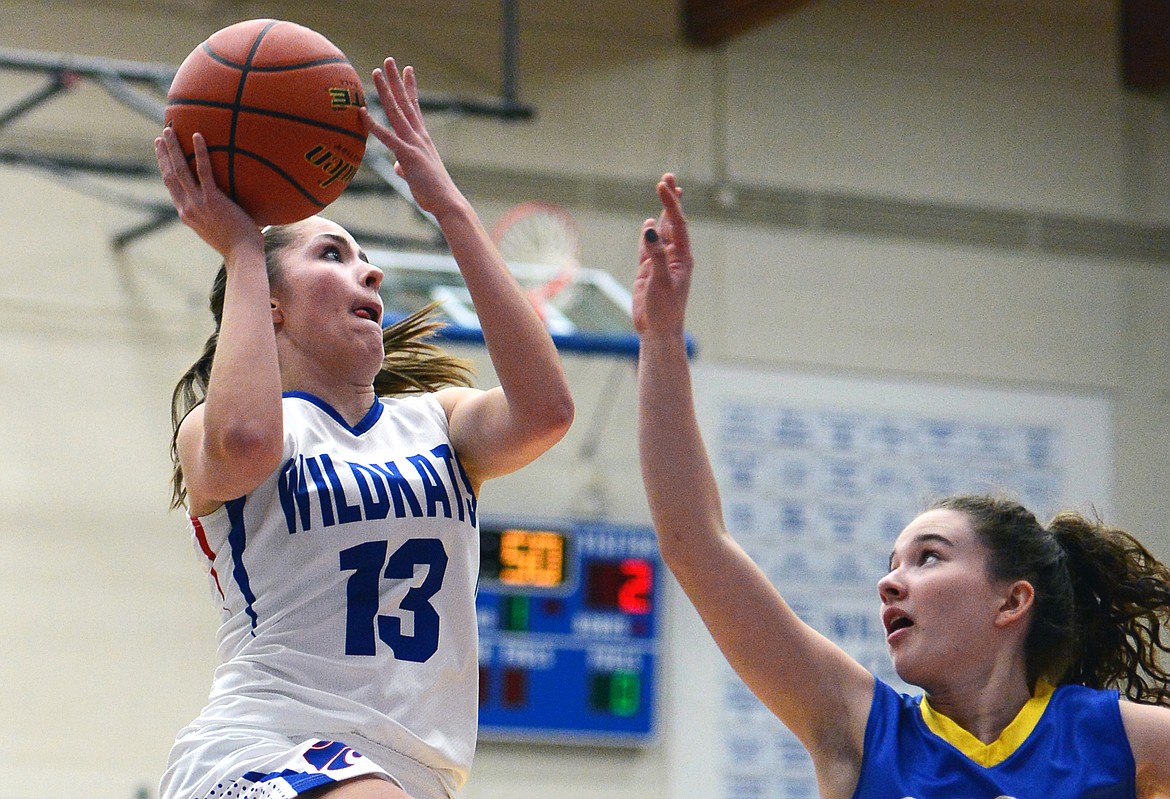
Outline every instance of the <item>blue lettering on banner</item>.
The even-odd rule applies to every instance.
[[[442,444],[425,453],[409,455],[398,462],[362,463],[335,460],[327,454],[294,456],[283,465],[277,479],[278,494],[289,534],[312,530],[315,523],[325,528],[362,520],[382,520],[393,514],[395,518],[444,516],[476,524],[477,501],[470,480],[449,444]],[[417,478],[404,474],[399,464],[403,461],[410,464],[408,471],[417,474]]]

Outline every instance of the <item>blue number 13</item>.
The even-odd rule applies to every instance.
[[[408,539],[387,558],[388,542],[383,540],[365,542],[340,552],[340,570],[353,572],[347,582],[346,638],[345,651],[347,655],[376,655],[375,629],[378,637],[390,647],[397,659],[415,662],[426,662],[438,649],[440,617],[429,601],[441,588],[448,561],[447,554],[440,539]],[[409,580],[414,578],[416,566],[425,566],[427,570],[423,582],[407,591],[400,604],[400,609],[412,613],[414,631],[409,635],[403,633],[401,617],[379,614],[379,580]]]

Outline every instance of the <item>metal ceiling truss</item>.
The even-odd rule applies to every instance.
[[[166,95],[178,67],[169,65],[0,47],[0,69],[44,75],[44,84],[0,107],[0,133],[14,122],[86,81],[99,86],[115,101],[162,125],[166,106]],[[145,213],[148,219],[114,235],[112,243],[117,250],[177,220],[173,205],[115,191],[93,179],[95,175],[139,179],[156,179],[157,171],[153,165],[44,151],[0,147],[0,163],[37,168],[59,178],[73,189]],[[497,98],[474,98],[429,94],[419,95],[420,107],[425,111],[508,120],[521,120],[533,118],[535,109],[518,101],[518,0],[501,0],[501,88]],[[433,230],[433,236],[420,240],[353,230],[365,241],[383,246],[446,250],[446,244],[433,217],[416,204],[404,180],[395,174],[389,153],[380,149],[367,151],[363,163],[377,178],[350,184],[345,193],[391,195],[407,203]],[[371,109],[379,107],[376,92],[366,92]]]

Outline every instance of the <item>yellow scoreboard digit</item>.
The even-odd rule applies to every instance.
[[[501,531],[499,541],[499,565],[498,578],[500,582],[510,586],[553,587],[560,586],[565,580],[565,539],[563,534],[554,531],[512,528]]]

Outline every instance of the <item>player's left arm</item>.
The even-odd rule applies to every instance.
[[[503,260],[472,207],[450,177],[425,126],[418,102],[417,84],[411,66],[399,73],[393,59],[387,59],[383,68],[374,72],[374,80],[389,126],[380,124],[362,110],[371,132],[392,150],[397,160],[395,169],[407,182],[418,205],[436,217],[471,295],[500,387],[485,391],[461,388],[444,389],[436,395],[447,413],[451,441],[468,475],[478,487],[484,480],[514,471],[535,459],[563,437],[573,419],[573,401],[557,352],[544,325]]]
[[[1141,799],[1165,799],[1170,796],[1170,707],[1141,704],[1121,699],[1120,707],[1123,724],[1135,760],[1137,797]]]

